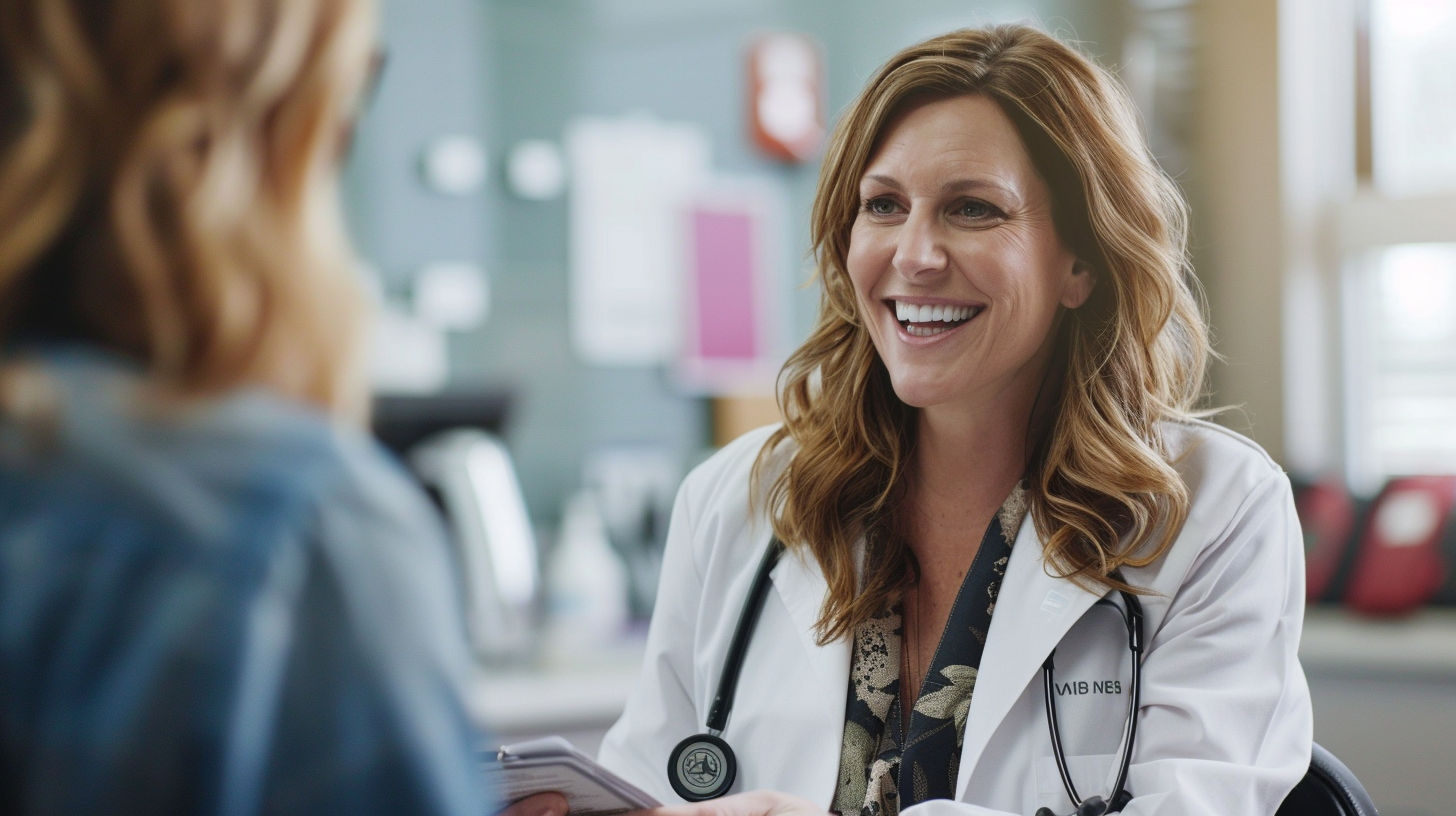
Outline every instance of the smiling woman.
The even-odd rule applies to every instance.
[[[1186,208],[1176,187],[1151,159],[1125,92],[1111,75],[1055,38],[1023,25],[953,32],[901,51],[878,72],[836,126],[811,217],[823,297],[817,326],[781,374],[783,425],[746,435],[698,468],[684,483],[673,519],[641,685],[602,747],[602,762],[666,801],[698,792],[668,781],[675,745],[709,744],[737,759],[737,779],[712,780],[709,791],[764,789],[672,816],[810,814],[985,816],[1038,811],[1272,814],[1309,765],[1311,712],[1297,653],[1302,614],[1302,547],[1286,477],[1253,443],[1195,418],[1209,347],[1186,254]]]
[[[902,114],[891,126],[860,184],[863,206],[852,228],[847,265],[860,313],[899,398],[908,405],[929,410],[953,402],[952,410],[973,414],[1005,398],[1021,402],[1029,409],[1046,371],[1062,309],[1082,307],[1093,289],[1093,271],[1062,245],[1052,219],[1050,193],[1033,166],[1011,122],[988,97],[973,94],[923,102]]]
[[[779,473],[772,489],[775,529],[786,540],[805,541],[824,565],[834,591],[821,620],[821,637],[845,635],[910,584],[917,567],[901,536],[881,536],[885,556],[860,579],[852,562],[820,553],[820,545],[844,553],[862,525],[889,531],[901,526],[911,451],[925,420],[910,417],[933,383],[979,391],[982,403],[998,388],[1017,387],[994,404],[1023,420],[1005,442],[1015,444],[1002,496],[1023,476],[1031,485],[1030,510],[1056,570],[1080,581],[1125,589],[1114,575],[1120,566],[1150,564],[1170,542],[1187,510],[1187,491],[1169,463],[1158,421],[1188,415],[1202,390],[1209,344],[1186,258],[1186,204],[1143,146],[1130,101],[1115,80],[1065,45],[1030,29],[960,32],[913,47],[889,62],[843,118],[828,155],[812,220],[825,302],[813,334],[785,366],[784,425],[772,442],[797,442],[801,459],[825,461]],[[893,333],[886,307],[872,308],[866,297],[913,306],[955,305],[979,312],[941,351],[935,326],[912,321]],[[900,273],[877,276],[878,294],[865,289],[875,269]],[[973,382],[950,384],[970,366],[978,369]],[[955,354],[961,370],[933,360]]]

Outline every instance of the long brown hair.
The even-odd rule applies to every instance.
[[[260,384],[343,415],[362,416],[364,391],[355,370],[360,298],[338,203],[337,170],[345,134],[369,70],[375,20],[372,0],[6,0],[0,7],[0,298],[0,344],[35,338],[84,341],[139,360],[162,389],[181,398],[214,394],[243,383]]]
[[[754,466],[755,485],[772,469],[776,448],[792,439],[793,457],[759,496],[767,505],[774,531],[782,540],[814,554],[830,587],[818,626],[822,641],[850,636],[862,622],[897,602],[918,571],[897,519],[915,441],[915,411],[897,398],[859,313],[846,267],[850,233],[860,207],[858,184],[883,132],[907,105],[925,98],[984,93],[1008,114],[1051,193],[1058,236],[1099,280],[1090,300],[1061,321],[1045,420],[1031,441],[1027,470],[1032,515],[1049,567],[1087,587],[1125,588],[1112,574],[1118,567],[1148,565],[1167,551],[1187,514],[1190,499],[1160,434],[1159,422],[1188,417],[1202,393],[1209,348],[1206,325],[1186,255],[1187,207],[1176,185],[1157,167],[1142,138],[1135,111],[1124,89],[1108,72],[1057,39],[1031,27],[1014,25],[952,32],[905,49],[882,67],[838,122],[825,159],[810,222],[822,294],[820,316],[808,340],[790,357],[780,377],[780,406],[786,422],[767,442]],[[857,569],[855,550],[861,538],[867,547],[862,570]]]

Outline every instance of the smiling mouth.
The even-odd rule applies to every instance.
[[[918,305],[892,300],[887,303],[893,306],[897,320],[906,333],[918,337],[928,337],[944,333],[963,325],[984,310],[983,306],[931,305]]]

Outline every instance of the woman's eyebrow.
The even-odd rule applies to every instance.
[[[866,182],[873,182],[897,191],[903,191],[903,186],[894,178],[886,175],[872,174],[863,177],[861,187]]]
[[[942,186],[942,194],[951,194],[982,191],[995,191],[1018,198],[1021,198],[1014,189],[1002,183],[986,179],[955,179],[945,182]]]
[[[942,185],[941,194],[948,195],[984,191],[998,192],[1020,200],[1020,196],[1015,189],[997,181],[980,178],[951,179]],[[873,183],[898,192],[904,192],[904,186],[893,177],[880,174],[871,174],[863,177],[861,186],[867,183]]]

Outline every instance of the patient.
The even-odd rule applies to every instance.
[[[368,0],[5,0],[0,5],[0,812],[18,814],[217,813],[482,814],[494,807],[478,774],[480,741],[466,717],[462,694],[469,662],[447,550],[426,499],[363,433],[365,394],[357,363],[361,304],[336,197],[337,164],[372,59],[374,11]]]

